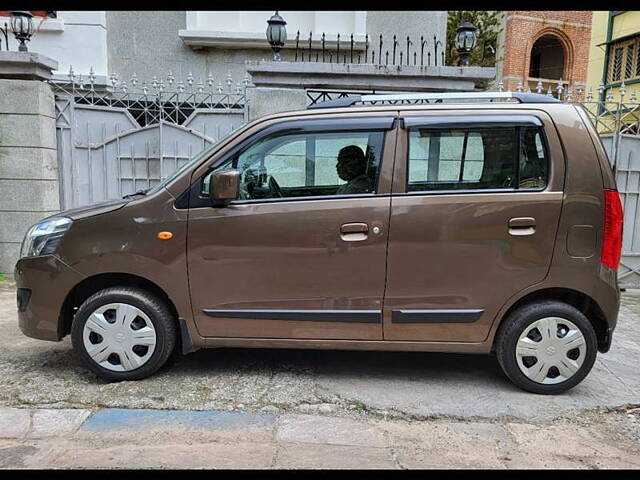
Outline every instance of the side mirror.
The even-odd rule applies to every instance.
[[[221,206],[225,205],[231,201],[237,199],[239,195],[240,171],[232,169],[214,171],[211,177],[210,197],[213,206]]]

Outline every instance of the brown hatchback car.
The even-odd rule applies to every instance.
[[[188,353],[201,348],[233,347],[429,351],[495,354],[506,375],[519,387],[537,393],[558,393],[576,385],[590,372],[598,352],[608,352],[619,309],[617,274],[621,248],[622,210],[613,173],[599,139],[582,108],[541,95],[516,93],[460,93],[350,97],[320,104],[304,111],[282,113],[254,121],[196,157],[154,187],[111,202],[62,212],[39,223],[27,231],[15,272],[20,327],[27,336],[57,342],[70,333],[75,351],[87,367],[108,380],[142,379],[159,370],[176,348]]]

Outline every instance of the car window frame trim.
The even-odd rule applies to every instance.
[[[404,192],[394,192],[392,196],[438,195],[471,194],[488,193],[492,194],[501,193],[539,193],[551,189],[551,170],[553,162],[544,123],[537,115],[518,114],[504,115],[477,115],[473,117],[482,118],[494,117],[491,121],[487,121],[480,124],[473,123],[468,126],[464,123],[449,121],[440,122],[436,120],[468,117],[461,115],[400,116],[401,126],[405,133],[406,137],[405,177]],[[431,119],[435,119],[432,124],[421,128],[425,130],[452,130],[451,125],[458,125],[461,129],[480,128],[489,128],[497,126],[512,126],[517,128],[517,150],[518,166],[517,173],[519,179],[519,162],[522,132],[520,127],[535,126],[541,135],[547,166],[547,176],[544,188],[532,189],[508,188],[480,189],[460,189],[408,191],[409,181],[408,177],[410,156],[410,130],[419,130],[421,123],[412,121],[415,119]],[[514,123],[516,119],[535,119],[535,122]],[[498,118],[505,120],[501,123],[493,119]],[[436,125],[446,125],[440,127]]]
[[[387,115],[354,117],[344,118],[309,118],[288,120],[271,125],[259,131],[235,145],[221,157],[211,162],[205,172],[190,184],[186,190],[174,202],[174,209],[217,208],[211,205],[208,197],[202,197],[195,187],[214,169],[224,163],[250,145],[270,135],[281,133],[285,135],[289,132],[302,134],[306,132],[330,133],[357,132],[383,132],[383,138],[375,188],[376,192],[361,194],[349,194],[341,196],[334,195],[269,198],[263,199],[235,200],[226,205],[236,205],[244,203],[264,203],[324,199],[358,198],[365,197],[386,196],[390,194],[378,194],[379,174],[388,134],[395,129],[398,118],[397,111]],[[202,201],[208,201],[205,206]]]

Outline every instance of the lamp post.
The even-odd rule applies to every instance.
[[[455,40],[455,45],[459,55],[459,66],[469,66],[469,58],[471,53],[476,45],[477,38],[475,33],[476,29],[470,21],[464,21],[457,29]]]
[[[287,37],[286,32],[286,21],[276,12],[267,22],[268,24],[266,34],[267,39],[274,53],[274,61],[281,61],[282,59],[279,51],[284,47]]]
[[[33,15],[27,11],[11,11],[11,25],[12,31],[15,37],[20,43],[18,50],[22,52],[28,52],[26,42],[29,41],[33,33],[33,23],[32,19]]]

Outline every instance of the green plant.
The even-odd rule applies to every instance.
[[[0,274],[0,281],[4,281],[7,280],[6,276],[4,274]]]
[[[502,31],[501,23],[503,12],[497,11],[448,11],[446,46],[446,65],[456,65],[458,60],[458,55],[455,45],[455,38],[457,29],[460,24],[466,20],[470,21],[476,28],[476,46],[470,56],[470,65],[475,66],[491,67],[495,65],[496,61],[498,36]]]
[[[367,408],[365,404],[361,402],[357,402],[353,405],[353,409],[360,412],[366,412],[367,410]]]

